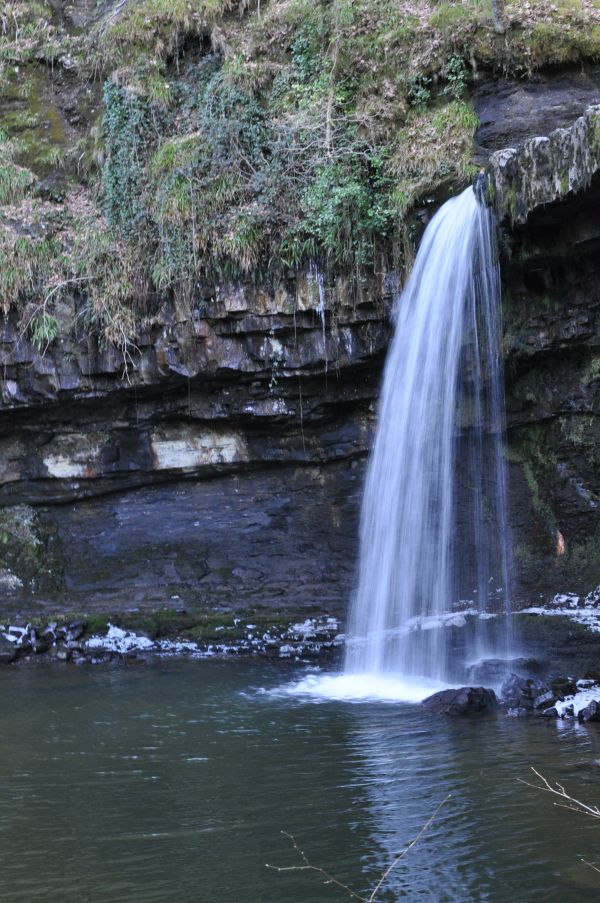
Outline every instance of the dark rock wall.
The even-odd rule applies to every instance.
[[[353,581],[359,497],[362,485],[362,468],[350,460],[320,468],[291,466],[202,480],[177,481],[58,506],[41,506],[35,511],[39,523],[51,528],[53,549],[63,568],[59,585],[39,581],[34,591],[27,584],[22,591],[7,593],[3,611],[31,617],[31,603],[48,616],[66,600],[72,611],[80,613],[140,610],[167,607],[195,614],[209,607],[227,611],[247,611],[259,606],[298,614],[320,612],[342,615]]]
[[[510,501],[517,593],[522,602],[563,591],[588,592],[600,583],[599,486],[600,432],[597,420],[600,367],[600,173],[600,70],[594,69],[549,73],[526,82],[484,82],[473,99],[482,124],[476,136],[481,161],[487,161],[494,202],[501,218],[500,249],[503,290],[504,347],[506,383]]]
[[[600,177],[596,176],[589,191],[533,212],[525,225],[503,234],[504,313],[509,447],[516,559],[524,590],[570,589],[581,592],[600,584],[600,285]]]

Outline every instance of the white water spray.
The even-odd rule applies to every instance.
[[[443,681],[449,678],[448,630],[441,626],[453,618],[452,605],[466,589],[475,596],[478,609],[485,612],[492,594],[508,612],[509,578],[505,465],[501,446],[504,422],[504,399],[501,351],[500,292],[493,217],[471,187],[439,209],[426,230],[410,278],[397,302],[395,334],[386,361],[376,438],[368,470],[361,520],[359,587],[351,612],[346,660],[346,674],[399,675]],[[474,634],[462,656],[473,659],[481,656],[483,640]],[[507,648],[492,650],[504,657]]]

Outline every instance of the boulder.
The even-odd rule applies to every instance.
[[[36,654],[43,654],[47,652],[51,648],[52,644],[51,638],[39,634],[31,644],[32,651]]]
[[[493,690],[482,687],[460,687],[460,688],[444,690],[434,694],[423,701],[425,709],[435,714],[444,714],[454,716],[465,716],[482,713],[497,707],[498,701]]]
[[[16,642],[12,642],[7,639],[5,635],[0,634],[0,664],[9,664],[17,658],[20,652],[20,650]]]
[[[516,673],[529,675],[542,673],[545,667],[544,663],[534,658],[521,657],[509,659],[495,658],[483,659],[466,668],[466,678],[474,684],[499,684],[506,679],[509,673]]]
[[[555,705],[557,698],[552,691],[547,691],[534,698],[533,703],[533,709],[536,711],[543,711]]]
[[[553,704],[556,698],[550,687],[542,680],[535,678],[525,678],[512,673],[501,686],[500,695],[503,702],[511,708],[524,708],[531,711],[548,707]]]
[[[578,713],[578,719],[585,722],[600,722],[600,700],[591,700],[585,708],[581,709]]]
[[[549,680],[550,688],[559,700],[562,701],[568,696],[574,695],[577,689],[576,683],[573,679],[565,677],[559,677]]]
[[[66,634],[66,638],[67,642],[72,643],[78,641],[82,636],[87,626],[86,622],[74,622],[69,624]]]

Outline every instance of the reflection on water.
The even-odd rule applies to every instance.
[[[453,794],[431,828],[399,866],[381,900],[456,901],[591,901],[599,898],[600,876],[581,864],[581,858],[597,862],[600,824],[552,806],[552,799],[516,783],[533,765],[589,802],[600,802],[600,783],[592,762],[600,757],[597,729],[497,717],[470,722],[426,716],[415,705],[383,703],[314,702],[262,692],[302,675],[267,664],[213,662],[118,670],[6,670],[1,671],[0,820],[1,901],[103,901],[238,903],[331,903],[348,897],[303,871],[281,874],[265,869],[265,862],[287,866],[297,861],[283,830],[292,833],[311,859],[359,891],[373,886],[385,865],[411,840],[447,792]]]

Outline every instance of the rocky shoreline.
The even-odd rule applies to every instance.
[[[492,689],[481,686],[468,686],[443,690],[432,695],[423,701],[423,707],[430,713],[457,717],[478,715],[492,711],[500,711],[507,717],[520,717],[541,716],[547,718],[585,722],[600,722],[600,672],[590,670],[580,679],[562,676],[553,676],[543,679],[510,674],[503,684],[498,695]]]
[[[293,660],[332,659],[343,647],[346,639],[339,616],[326,608],[282,607],[278,610],[258,606],[227,611],[205,607],[190,609],[156,608],[81,612],[74,608],[46,614],[23,611],[0,618],[0,664],[12,664],[32,659],[84,663],[99,663],[114,660],[168,656],[184,656],[194,658],[220,658],[240,655]],[[557,595],[545,605],[531,606],[514,613],[514,629],[520,645],[519,673],[525,676],[550,674],[557,669],[570,674],[583,674],[600,664],[600,618],[599,591],[584,597],[568,594]],[[466,638],[485,621],[487,631],[502,627],[500,613],[479,613],[471,603],[465,601],[462,607],[437,619],[427,618],[417,619],[407,628],[413,631],[444,629],[452,634],[451,645],[459,660]],[[468,678],[477,683],[498,685],[506,670],[502,664],[489,661],[469,665]]]
[[[44,624],[0,625],[0,665],[13,665],[43,661],[55,661],[76,664],[102,664],[145,660],[175,656],[198,659],[251,656],[273,659],[301,661],[330,657],[344,642],[337,619],[330,616],[320,616],[289,624],[260,623],[260,617],[253,621],[240,617],[201,629],[196,625],[185,632],[177,627],[161,631],[155,627],[143,633],[107,621],[104,628],[99,630],[96,621],[77,620],[60,623],[51,620]]]

